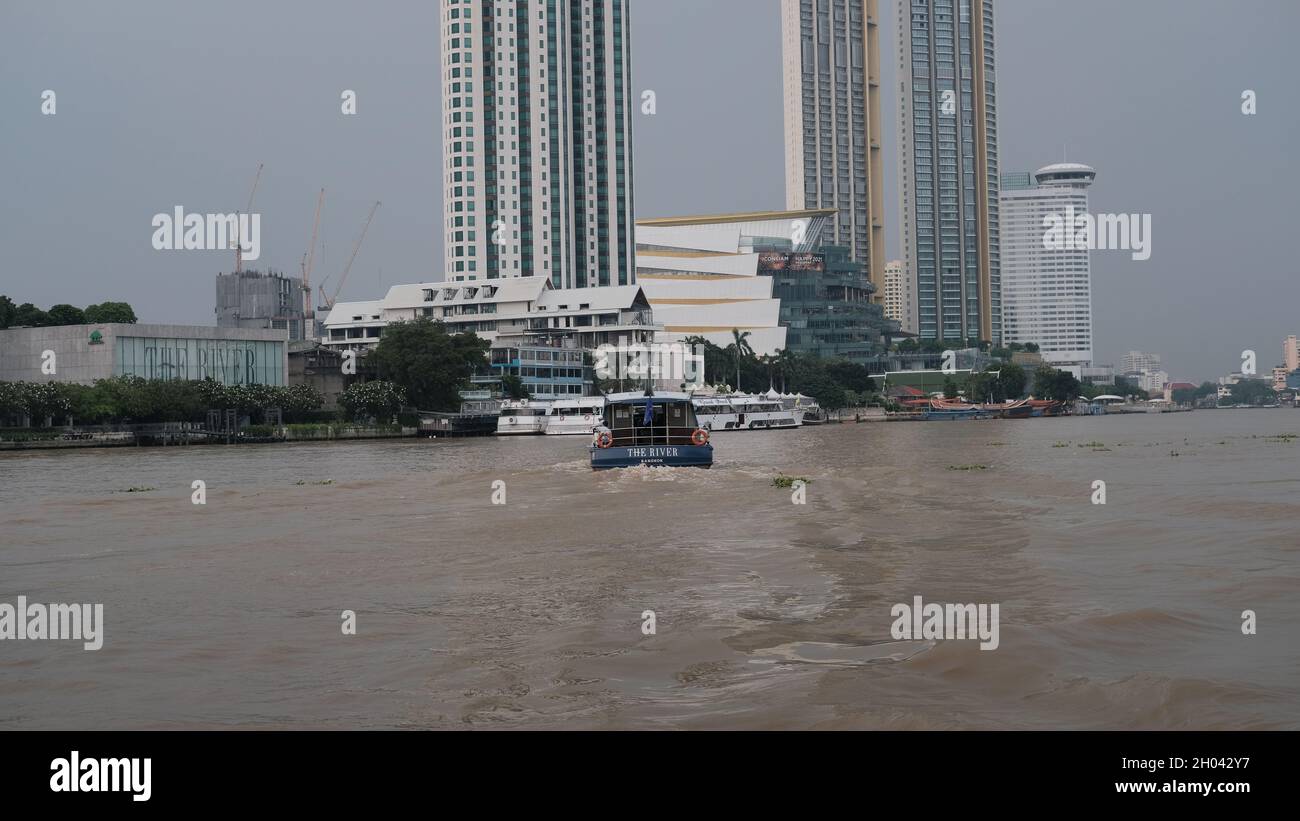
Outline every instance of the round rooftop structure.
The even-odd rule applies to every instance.
[[[1095,169],[1090,166],[1078,163],[1063,162],[1045,166],[1037,170],[1034,174],[1037,184],[1042,185],[1058,184],[1087,185],[1091,184],[1096,175]]]

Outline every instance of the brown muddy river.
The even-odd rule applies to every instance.
[[[590,471],[582,436],[0,453],[0,601],[103,603],[104,648],[87,652],[75,641],[0,640],[0,728],[945,728],[1300,729],[1300,439],[1300,410],[1280,409],[1012,421],[844,425],[715,435],[715,468]],[[970,640],[894,641],[891,608],[917,596],[927,602],[999,604],[1000,641],[991,651]],[[771,480],[781,472],[811,478],[802,506]],[[194,480],[207,483],[207,505],[190,503]],[[1242,611],[1256,613],[1257,634],[1242,635]],[[356,613],[356,635],[341,631],[343,610]],[[1095,480],[1106,482],[1106,505],[1092,504]],[[505,505],[492,504],[496,480],[505,482]],[[641,632],[646,610],[654,611],[655,635]]]

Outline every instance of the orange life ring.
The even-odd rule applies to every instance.
[[[691,439],[692,443],[697,446],[703,446],[707,444],[709,440],[708,432],[701,428],[697,428],[692,434]]]
[[[596,446],[602,449],[609,448],[612,444],[613,439],[612,434],[608,431],[601,431],[597,436]]]

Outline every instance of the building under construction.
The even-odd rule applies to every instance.
[[[287,331],[289,340],[311,339],[314,333],[305,312],[307,301],[302,279],[270,271],[263,272],[245,270],[235,273],[218,273],[216,279],[216,311],[218,327],[254,329],[282,329]]]

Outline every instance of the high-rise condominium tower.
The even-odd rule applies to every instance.
[[[1056,219],[1073,238],[1076,218],[1088,213],[1088,189],[1096,176],[1093,168],[1078,163],[1060,163],[1042,168],[1033,174],[1035,185],[1022,187],[1016,181],[1029,175],[1005,175],[1000,196],[1001,286],[1003,317],[1003,342],[1037,343],[1044,361],[1054,365],[1091,366],[1093,355],[1089,250],[1084,243],[1045,243],[1048,228]]]
[[[445,276],[452,280],[524,276],[547,276],[556,288],[630,284],[635,280],[631,124],[635,102],[630,77],[629,0],[441,0]]]
[[[998,178],[993,9],[993,0],[898,0],[899,138],[902,254],[907,276],[916,283],[916,317],[910,326],[924,339],[978,339],[998,343],[1002,339],[998,207]]]
[[[782,0],[782,34],[786,191],[786,206],[790,209],[834,208],[838,211],[825,242],[848,247],[852,258],[867,264],[869,278],[877,286],[876,299],[882,298],[884,281],[883,175],[881,164],[878,22],[878,0]]]

